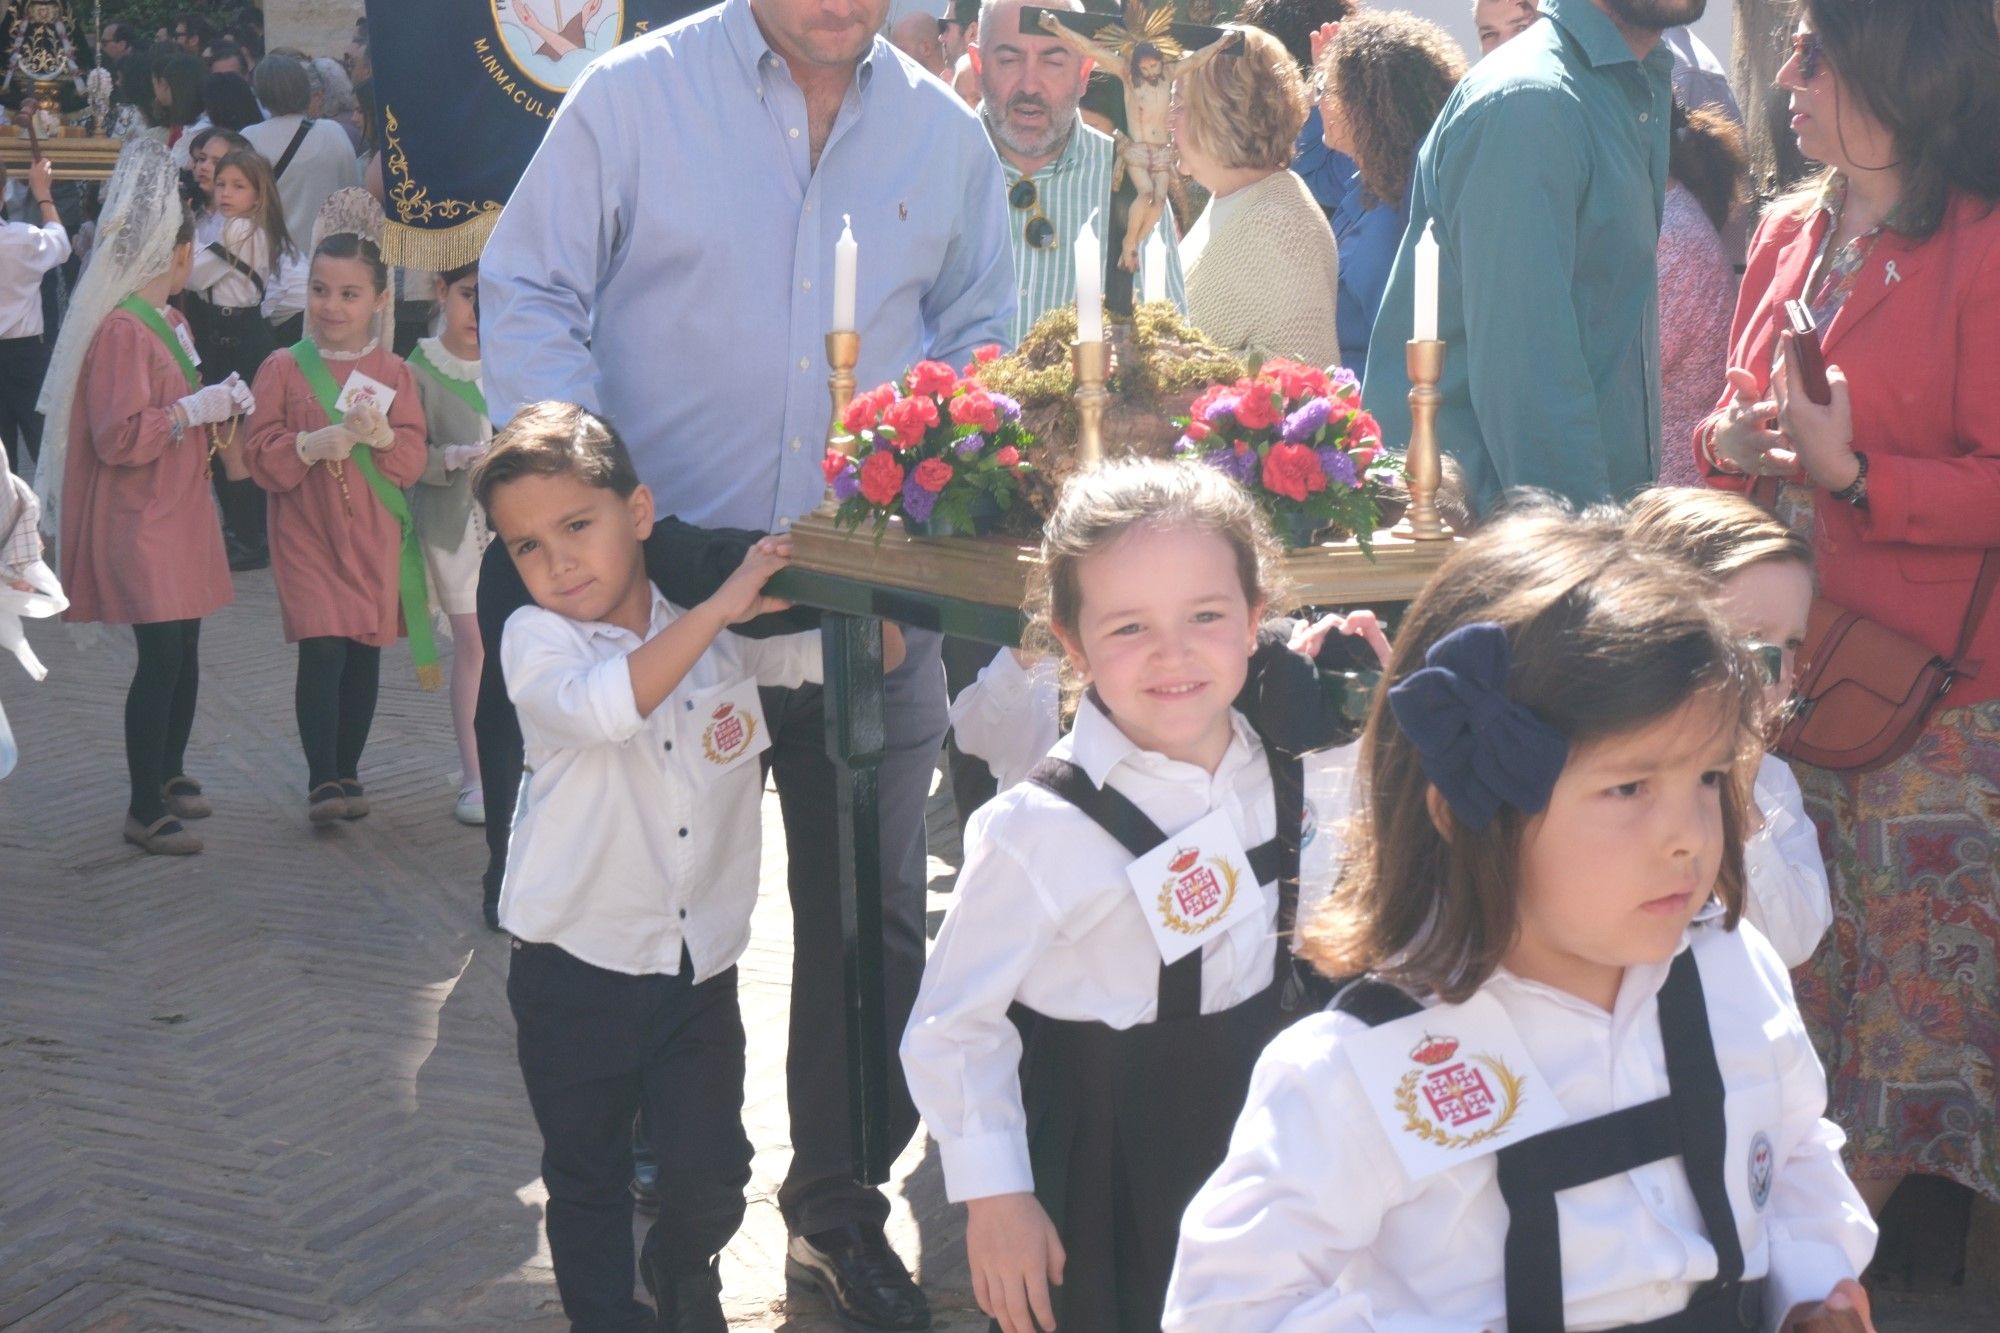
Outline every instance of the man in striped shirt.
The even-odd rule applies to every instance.
[[[1102,238],[1110,232],[1111,178],[1116,147],[1110,137],[1082,123],[1077,111],[1093,64],[1044,32],[1021,32],[1022,0],[987,0],[980,12],[977,41],[971,49],[981,91],[981,116],[1005,169],[1013,211],[1011,237],[1020,296],[1011,336],[1016,345],[1044,313],[1074,301],[1076,268],[1073,247],[1078,230],[1096,213],[1095,231]],[[1186,301],[1174,222],[1169,205],[1155,233],[1165,241],[1165,294],[1184,314]],[[1158,277],[1142,271],[1136,280],[1137,294],[1160,290]],[[1035,0],[1047,7],[1083,11],[1081,0]]]

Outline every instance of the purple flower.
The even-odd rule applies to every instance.
[[[1308,401],[1288,416],[1283,423],[1282,437],[1286,442],[1299,443],[1309,439],[1321,430],[1327,422],[1331,411],[1331,401],[1321,396]]]
[[[1328,478],[1332,482],[1356,489],[1360,484],[1355,463],[1351,456],[1338,447],[1326,446],[1315,451]]]
[[[849,463],[836,474],[832,480],[831,485],[834,496],[838,501],[845,502],[859,493],[858,471],[854,463]]]
[[[1359,390],[1360,384],[1359,377],[1350,369],[1344,366],[1333,368],[1330,378],[1332,393],[1337,396],[1345,389]]]
[[[1197,457],[1201,452],[1200,443],[1187,435],[1182,435],[1176,442],[1174,446],[1175,454],[1183,458],[1192,459]]]
[[[1018,420],[1021,415],[1021,407],[1018,401],[1006,395],[998,393],[989,393],[989,396],[1002,418],[1008,420]]]
[[[1204,461],[1241,484],[1249,485],[1255,482],[1260,469],[1260,458],[1254,449],[1244,448],[1239,450],[1232,446],[1207,455]]]
[[[939,496],[919,485],[913,468],[911,475],[906,479],[902,492],[903,509],[906,516],[918,522],[927,522]]]
[[[1239,403],[1238,397],[1231,395],[1225,395],[1216,399],[1204,412],[1204,419],[1211,424],[1216,424],[1233,415]]]
[[[985,448],[988,442],[983,434],[976,432],[959,441],[953,446],[956,453],[961,457],[972,457]]]

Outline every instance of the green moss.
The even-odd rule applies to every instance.
[[[1244,363],[1211,343],[1182,318],[1170,302],[1139,305],[1129,326],[1129,353],[1123,350],[1110,387],[1114,394],[1142,399],[1192,394],[1217,381],[1233,381],[1248,372]],[[1075,388],[1070,349],[1077,330],[1074,306],[1060,306],[1038,321],[1013,353],[982,368],[980,378],[989,388],[1014,398],[1025,407],[1053,406],[1067,401]]]

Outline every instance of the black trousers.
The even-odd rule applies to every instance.
[[[26,459],[38,459],[44,419],[36,408],[48,362],[49,344],[41,335],[32,337],[0,339],[0,440],[4,440],[5,451],[10,470],[19,474]]]
[[[200,374],[205,385],[219,384],[234,372],[247,384],[253,383],[260,366],[277,346],[272,327],[255,306],[232,309],[221,308],[192,293],[186,293],[182,304],[201,358]],[[231,480],[217,467],[212,480],[232,553],[258,558],[267,554],[267,500],[264,492],[253,479]],[[240,426],[247,435],[248,420]]]
[[[142,824],[149,825],[167,814],[162,789],[166,781],[183,775],[186,749],[194,717],[198,692],[200,623],[198,619],[134,624],[137,664],[125,705],[124,728],[131,794],[128,813]]]
[[[550,1197],[545,1222],[564,1310],[576,1330],[650,1329],[652,1316],[634,1297],[632,1137],[635,1112],[643,1107],[659,1165],[662,1206],[638,1258],[662,1278],[699,1269],[721,1251],[742,1221],[753,1153],[742,1124],[746,1037],[739,1011],[734,967],[698,985],[685,949],[678,974],[633,976],[595,967],[550,944],[514,941],[507,993],[517,1024],[517,1052],[530,1103],[544,1140],[542,1173]]]
[[[295,693],[296,720],[308,768],[308,792],[332,780],[358,781],[358,764],[371,728],[379,687],[381,650],[345,637],[311,637],[300,641]]]

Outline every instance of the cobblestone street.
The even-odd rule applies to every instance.
[[[417,692],[404,649],[385,652],[381,707],[363,771],[375,812],[362,822],[316,831],[307,825],[291,705],[294,653],[282,644],[269,573],[237,576],[238,602],[206,624],[202,698],[189,761],[219,813],[196,826],[209,850],[188,860],[144,857],[118,840],[126,793],[119,717],[133,652],[124,630],[81,649],[63,628],[35,621],[30,636],[53,674],[40,686],[0,662],[0,684],[21,745],[22,767],[0,787],[0,1327],[25,1330],[563,1328],[540,1222],[539,1143],[520,1084],[504,990],[507,944],[479,923],[480,833],[451,821],[455,768],[445,698]],[[788,1309],[780,1267],[785,1233],[773,1198],[788,1156],[783,1071],[790,942],[781,829],[770,797],[762,896],[741,986],[751,1044],[748,1124],[758,1150],[748,1219],[722,1266],[733,1325],[811,1333],[836,1326],[810,1300]],[[935,1159],[921,1139],[897,1166],[891,1239],[920,1265],[942,1331],[983,1329],[965,1284],[960,1213],[944,1203]],[[1948,1333],[2000,1327],[1992,1290],[1888,1303],[1882,1328]],[[957,855],[946,807],[934,819],[933,889],[947,883]]]

